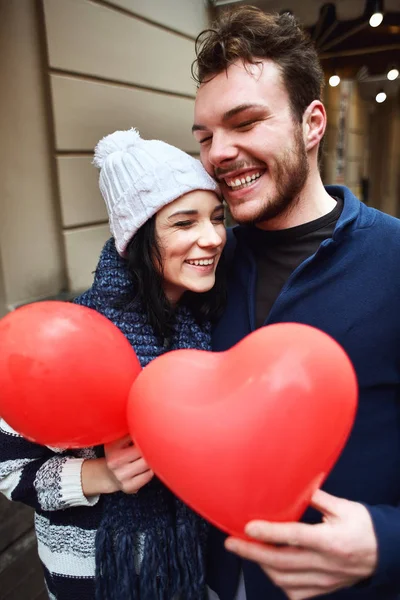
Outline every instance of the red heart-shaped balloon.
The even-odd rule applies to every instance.
[[[357,409],[357,382],[353,367],[343,349],[328,335],[312,327],[293,323],[283,323],[264,327],[252,333],[228,351],[217,353],[195,350],[178,350],[159,357],[144,369],[132,386],[128,406],[128,419],[131,435],[154,472],[174,493],[200,514],[225,532],[243,537],[245,524],[254,518],[275,521],[291,521],[299,519],[306,508],[313,493],[321,484],[336,461],[349,435]]]

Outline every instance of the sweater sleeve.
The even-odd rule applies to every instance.
[[[81,470],[84,460],[96,457],[94,450],[89,448],[76,451],[59,451],[28,441],[12,429],[4,420],[0,419],[0,491],[10,500],[19,501],[32,507],[36,510],[55,511],[76,506],[92,506],[98,502],[99,496],[95,496],[88,498],[83,494],[81,478]]]
[[[378,544],[378,565],[374,576],[369,579],[367,584],[372,585],[384,585],[395,586],[400,593],[400,506],[395,506],[377,505],[375,506],[365,505],[371,516]]]

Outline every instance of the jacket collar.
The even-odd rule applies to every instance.
[[[339,197],[343,199],[343,209],[337,222],[333,235],[333,239],[337,241],[342,235],[347,226],[359,219],[361,208],[361,202],[346,186],[331,185],[325,186],[325,190],[333,197]]]
[[[348,225],[362,218],[366,221],[361,225],[368,226],[371,219],[368,212],[362,211],[363,204],[346,186],[333,185],[325,186],[326,191],[331,195],[342,198],[344,203],[342,212],[337,222],[333,235],[333,239],[338,240],[342,235]],[[238,225],[233,228],[233,232],[238,240],[245,240],[247,235],[251,235],[252,227]]]

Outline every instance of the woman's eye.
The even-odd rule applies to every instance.
[[[225,216],[226,215],[222,214],[220,215],[219,215],[215,217],[214,216],[214,221],[218,222],[219,223],[224,222],[225,220]]]
[[[191,225],[192,225],[192,221],[180,221],[174,224],[176,225],[174,226],[179,227],[187,227]]]

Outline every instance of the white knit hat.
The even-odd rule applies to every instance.
[[[186,193],[197,190],[208,190],[219,193],[218,185],[206,172],[199,160],[164,142],[157,140],[143,140],[136,129],[125,131],[117,131],[101,139],[95,149],[93,164],[100,169],[99,186],[107,207],[111,232],[115,240],[116,248],[120,255],[124,257],[128,243],[143,224],[163,207]]]

